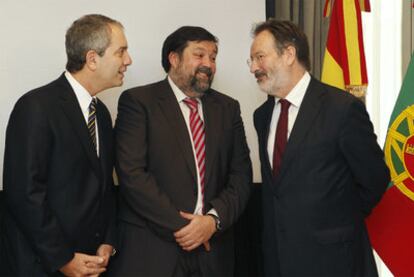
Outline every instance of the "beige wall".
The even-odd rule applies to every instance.
[[[402,5],[402,73],[404,77],[406,71],[409,64],[411,55],[414,50],[414,15],[411,1],[405,0]]]
[[[66,59],[64,49],[64,33],[73,20],[87,13],[101,13],[121,21],[125,27],[133,63],[127,73],[123,87],[103,92],[98,96],[107,104],[115,120],[118,96],[124,89],[158,80],[165,77],[160,62],[162,43],[166,36],[181,25],[200,25],[205,27],[220,39],[217,72],[213,87],[239,100],[255,167],[255,180],[259,181],[256,135],[253,128],[252,117],[253,111],[266,97],[258,90],[254,79],[249,72],[245,62],[248,57],[251,39],[250,34],[252,23],[260,21],[265,18],[265,1],[249,0],[211,0],[207,1],[191,0],[159,0],[147,1],[125,0],[117,1],[95,0],[84,1],[80,0],[65,1],[47,0],[32,1],[28,0],[1,0],[0,8],[0,96],[0,168],[2,168],[6,124],[11,110],[17,99],[25,92],[55,79],[63,72]],[[0,190],[3,183],[0,176]]]

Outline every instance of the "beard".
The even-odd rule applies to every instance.
[[[269,76],[266,72],[262,71],[258,71],[254,73],[254,74],[257,79],[257,83],[258,83],[260,89],[264,92],[271,95],[274,84],[274,78]],[[265,78],[261,80],[259,78]]]
[[[190,82],[190,86],[195,92],[200,93],[202,94],[207,93],[211,86],[214,77],[211,69],[207,67],[199,67],[192,76]],[[202,77],[198,77],[199,74],[205,74],[206,78]]]

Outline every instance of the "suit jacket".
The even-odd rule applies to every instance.
[[[264,268],[266,276],[376,276],[377,272],[365,226],[364,219],[380,199],[389,181],[389,173],[383,159],[383,154],[377,143],[371,122],[362,102],[348,93],[321,83],[312,78],[301,105],[283,156],[280,171],[277,177],[273,179],[267,151],[267,142],[271,118],[274,106],[274,98],[270,97],[254,114],[254,122],[259,141],[259,149],[263,182],[263,240]]]
[[[121,243],[118,260],[122,258],[122,252],[126,253],[125,260],[114,275],[130,274],[157,275],[170,275],[174,269],[180,248],[174,239],[173,233],[189,223],[179,215],[179,211],[193,213],[197,198],[197,180],[195,163],[189,133],[177,100],[166,78],[159,82],[125,91],[119,99],[118,116],[116,122],[116,167],[120,182],[120,202],[119,217],[121,222],[126,222],[135,227],[134,231],[126,231],[132,227],[121,228]],[[204,202],[204,213],[214,207],[220,218],[224,230],[221,234],[213,237],[211,241],[212,252],[205,252],[202,247],[198,248],[203,266],[203,273],[211,275],[218,274],[223,275],[230,274],[233,270],[233,259],[234,255],[232,225],[242,212],[248,200],[252,183],[251,164],[238,102],[212,89],[202,97],[206,142],[206,164]],[[130,232],[142,232],[141,237],[131,238]],[[130,248],[140,249],[136,255],[131,254]]]
[[[115,229],[115,197],[113,193],[113,143],[112,124],[109,112],[102,102],[98,101],[97,116],[100,148],[99,159],[96,153],[89,135],[87,127],[76,96],[65,76],[61,75],[57,80],[27,93],[18,100],[11,114],[6,133],[6,143],[4,161],[4,189],[6,201],[6,209],[4,229],[4,249],[9,260],[10,275],[19,275],[37,276],[57,273],[58,269],[71,260],[75,252],[95,254],[98,246],[103,243],[114,244],[116,236]]]

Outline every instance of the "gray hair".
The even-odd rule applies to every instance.
[[[109,46],[111,42],[111,29],[110,25],[116,25],[123,29],[122,23],[103,15],[95,14],[90,14],[84,16],[73,22],[67,31],[65,43],[66,48],[67,60],[66,68],[69,72],[74,73],[82,69],[86,61],[86,55],[88,51],[93,50],[100,56],[104,55],[105,51]]]

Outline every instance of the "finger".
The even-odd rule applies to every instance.
[[[183,232],[183,236],[178,236],[176,237],[176,241],[179,243],[183,243],[183,242],[191,240],[194,241],[204,241],[202,233],[201,233],[193,228],[191,229],[189,229],[188,232],[184,233]]]
[[[101,266],[103,265],[90,262],[86,262],[85,265],[86,267],[91,268],[98,268],[103,267]]]
[[[104,258],[104,262],[102,264],[105,268],[109,263],[110,256],[106,255]]]
[[[91,262],[89,263],[102,264],[104,262],[104,258],[99,256],[95,256],[83,254],[80,255],[80,256],[82,259],[84,263]]]
[[[180,215],[184,218],[190,220],[191,220],[196,217],[194,214],[192,214],[180,211]]]
[[[192,245],[196,243],[201,243],[200,241],[192,239],[190,239],[180,242],[179,241],[179,245],[183,248],[186,248],[191,246]]]
[[[176,232],[174,234],[175,238],[181,238],[191,233],[192,227],[190,225],[191,223],[187,225],[182,228]]]
[[[195,249],[202,244],[200,243],[193,243],[193,244],[187,247],[183,247],[183,250],[187,251],[191,251]]]
[[[82,274],[87,275],[98,275],[106,271],[106,268],[102,267],[96,268],[90,268],[84,267],[83,271],[82,269]]]
[[[176,241],[179,243],[180,243],[190,240],[194,240],[195,237],[193,233],[188,233],[184,234],[182,235],[184,236],[176,237]]]
[[[204,246],[206,251],[208,252],[212,249],[211,248],[209,241],[207,241],[203,243]]]

